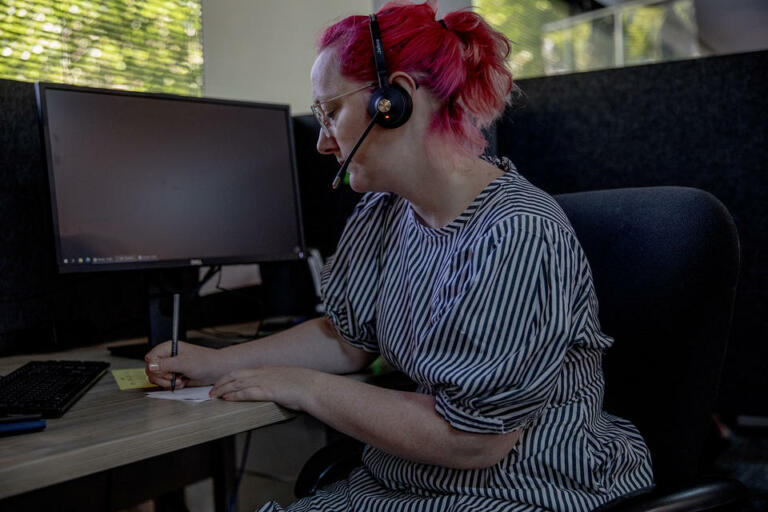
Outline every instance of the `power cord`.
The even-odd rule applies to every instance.
[[[252,431],[248,431],[241,459],[241,463],[237,475],[232,493],[227,506],[227,512],[234,512],[240,485],[244,472],[248,454]]]
[[[260,308],[263,304],[259,298],[249,294],[236,290],[225,288],[221,286],[221,283],[223,274],[222,270],[222,266],[218,266],[216,272],[218,273],[218,277],[216,285],[216,289],[220,291],[230,293],[236,295],[241,296],[249,300],[255,301]]]

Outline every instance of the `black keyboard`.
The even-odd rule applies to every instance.
[[[106,373],[109,363],[89,361],[54,361],[32,361],[0,379],[0,416],[10,414],[30,414],[39,413],[45,418],[59,418],[92,386]]]

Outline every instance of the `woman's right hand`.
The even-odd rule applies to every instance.
[[[146,366],[145,371],[151,383],[170,389],[173,373],[177,373],[176,390],[187,386],[200,386],[214,384],[224,373],[219,364],[222,354],[217,350],[179,341],[178,346],[177,356],[171,356],[171,342],[167,341],[154,347],[145,357]]]

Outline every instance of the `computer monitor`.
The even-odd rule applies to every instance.
[[[291,121],[288,105],[281,105],[85,88],[40,82],[36,87],[49,181],[57,266],[60,273],[93,272],[144,269],[157,276],[172,275],[171,269],[186,269],[204,266],[294,259],[303,257],[304,247]],[[161,283],[153,293],[163,295],[174,290]],[[163,338],[168,331],[164,328],[155,337]],[[150,303],[150,322],[154,312]]]

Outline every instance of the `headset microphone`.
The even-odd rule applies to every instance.
[[[369,27],[370,31],[377,77],[379,87],[373,92],[368,104],[368,112],[372,119],[335,176],[332,187],[336,189],[348,166],[353,156],[374,125],[378,124],[385,128],[396,128],[404,124],[411,115],[413,107],[412,98],[406,90],[397,84],[389,84],[384,49],[376,14],[370,14],[369,19]]]
[[[332,188],[335,190],[338,186],[342,178],[345,174],[348,166],[352,159],[352,158],[376,122],[380,112],[377,111],[374,115],[371,121],[358,140],[337,173],[332,183]]]

